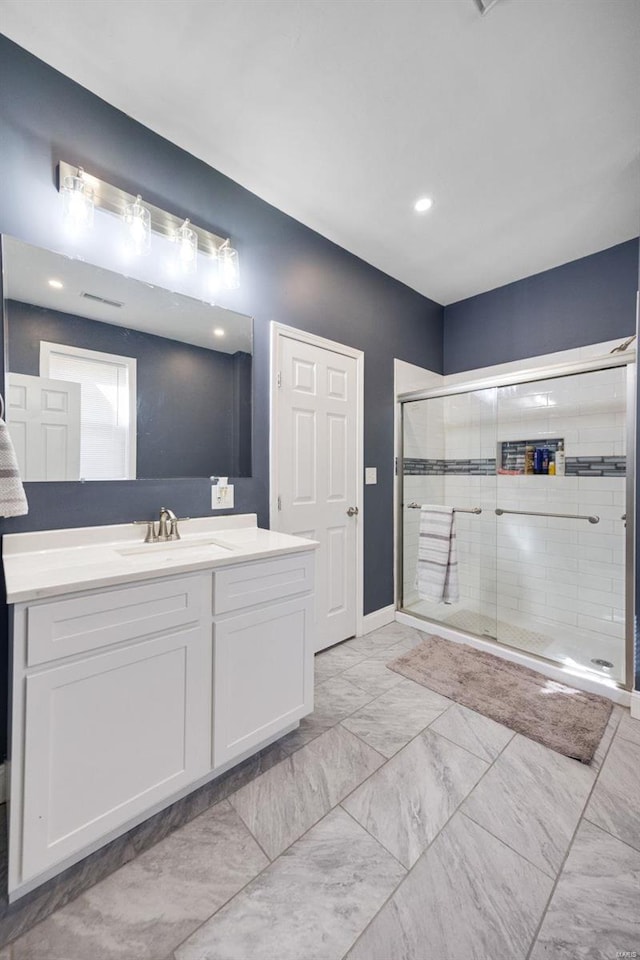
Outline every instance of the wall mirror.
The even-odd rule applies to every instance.
[[[4,236],[2,242],[5,343],[5,387],[6,417],[24,481],[251,476],[252,374],[252,318]]]

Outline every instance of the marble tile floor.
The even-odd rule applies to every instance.
[[[422,639],[417,630],[394,624],[316,656],[316,711],[288,736],[13,905],[0,905],[0,960],[374,960],[528,960],[584,958],[605,960],[640,946],[640,723],[616,706],[593,763],[588,767],[555,753],[470,710],[387,670],[384,665]]]

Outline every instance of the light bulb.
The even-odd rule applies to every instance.
[[[222,337],[226,334],[225,333],[224,329],[220,328],[216,328],[212,331],[216,337]]]
[[[91,228],[93,224],[94,204],[93,190],[86,181],[83,169],[79,167],[76,175],[64,176],[61,191],[63,199],[63,217],[65,225],[68,231],[75,235],[82,233]]]
[[[196,271],[197,267],[198,240],[196,232],[189,226],[190,222],[187,218],[174,236],[178,246],[178,258],[179,264],[183,272],[192,273]]]
[[[60,280],[51,278],[53,279],[48,279],[48,285],[53,288],[56,289],[61,289],[63,288],[63,284]]]
[[[137,256],[149,253],[151,241],[151,220],[149,210],[142,204],[140,194],[135,201],[126,205],[124,209],[123,219],[127,227],[127,237],[128,245]]]
[[[433,203],[432,199],[428,197],[422,197],[415,202],[414,206],[415,212],[422,213],[428,211],[432,207]]]
[[[217,251],[219,281],[222,288],[229,290],[237,289],[240,285],[239,274],[239,265],[238,252],[230,245],[230,241],[227,238]]]

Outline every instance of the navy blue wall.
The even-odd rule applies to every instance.
[[[445,307],[444,314],[444,373],[449,374],[499,363],[513,361],[628,336],[635,332],[635,307],[638,278],[638,243],[636,239]]]
[[[268,425],[269,321],[278,321],[365,350],[365,461],[378,469],[378,485],[366,486],[363,516],[365,545],[365,613],[393,603],[393,357],[440,371],[442,366],[442,307],[371,267],[279,211],[186,152],[148,130],[7,40],[0,36],[0,231],[45,248],[60,249],[60,198],[55,188],[57,163],[61,158],[79,164],[131,192],[141,192],[146,200],[217,233],[231,236],[240,253],[243,284],[239,295],[222,304],[255,317],[254,366],[255,394],[253,476],[235,481],[236,510],[257,512],[262,525],[268,524]],[[204,480],[28,484],[29,516],[2,522],[4,532],[126,521],[145,516],[166,502],[181,515],[198,516],[210,513],[210,484]]]

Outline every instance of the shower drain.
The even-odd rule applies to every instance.
[[[613,668],[614,664],[609,661],[603,659],[597,658],[592,658],[591,661],[594,664],[601,667]]]

